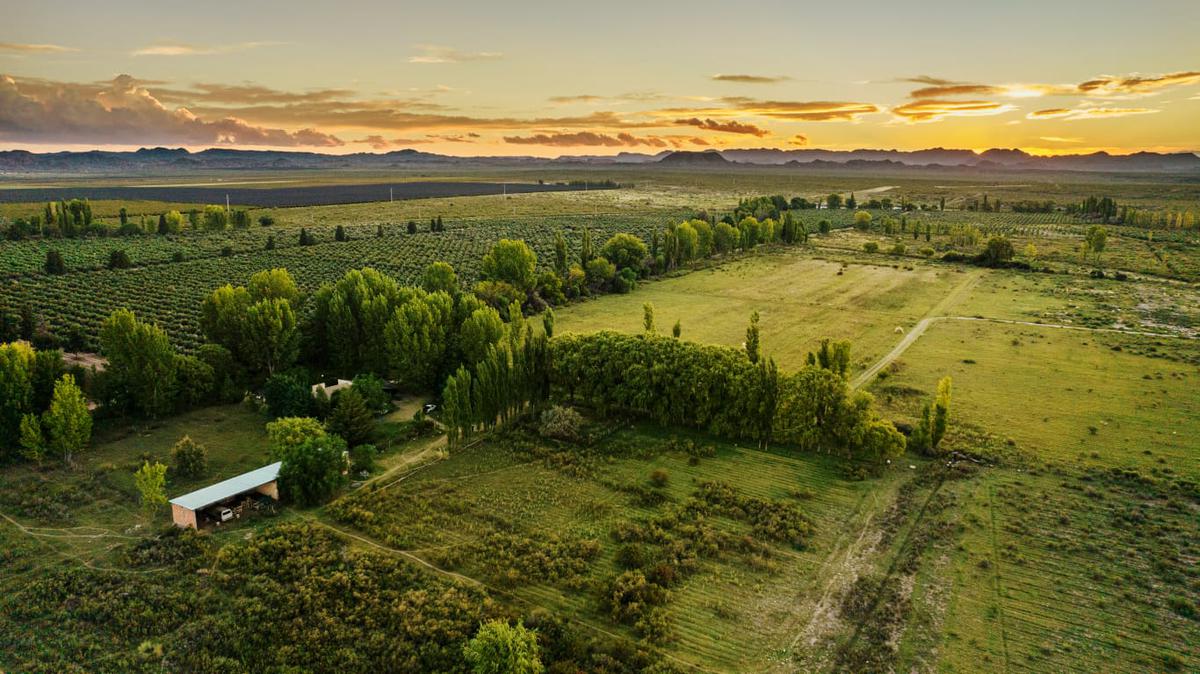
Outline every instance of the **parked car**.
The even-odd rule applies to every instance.
[[[234,517],[234,513],[230,508],[222,506],[215,506],[209,510],[208,514],[211,519],[218,524],[220,524],[232,520]]]

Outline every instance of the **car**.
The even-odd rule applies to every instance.
[[[230,508],[222,506],[218,506],[210,509],[209,512],[209,517],[218,524],[232,520],[234,517],[234,513]]]

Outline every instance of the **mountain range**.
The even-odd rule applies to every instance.
[[[529,166],[569,164],[600,165],[660,164],[667,166],[732,168],[741,165],[772,166],[791,168],[866,169],[875,168],[924,168],[1175,173],[1200,172],[1200,157],[1193,153],[1168,153],[1141,152],[1117,156],[1106,152],[1071,155],[1035,156],[1018,149],[990,149],[980,153],[971,150],[936,148],[912,151],[865,149],[848,150],[747,148],[694,152],[669,150],[653,154],[625,152],[610,156],[590,155],[566,155],[551,159],[527,156],[486,156],[458,157],[406,149],[383,153],[360,153],[341,155],[294,151],[215,149],[192,152],[185,149],[156,147],[129,151],[101,151],[35,153],[22,150],[0,151],[0,173],[137,173],[185,172],[193,170],[264,170],[366,168],[384,169],[429,166]]]

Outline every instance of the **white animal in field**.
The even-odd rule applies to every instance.
[[[901,326],[897,326],[893,331],[897,334],[904,334],[905,332],[904,328]]]

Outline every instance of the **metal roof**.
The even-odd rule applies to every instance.
[[[198,510],[226,499],[255,489],[276,480],[281,466],[281,461],[271,464],[183,495],[170,500],[170,503],[192,510]]]

